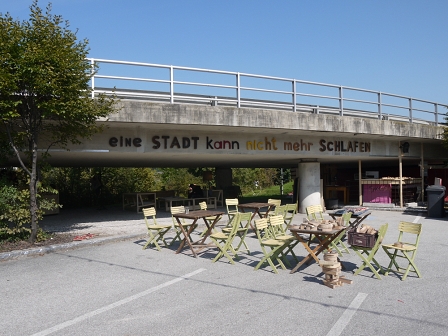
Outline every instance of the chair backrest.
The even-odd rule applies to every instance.
[[[267,203],[274,204],[275,206],[276,207],[281,205],[281,199],[268,199]]]
[[[343,213],[341,217],[342,219],[341,224],[342,226],[346,226],[346,227],[350,226],[350,221],[352,214],[352,212],[347,212]]]
[[[388,223],[382,224],[378,231],[378,234],[377,239],[375,244],[372,248],[372,251],[375,253],[378,249],[382,242],[387,231],[388,227]]]
[[[156,211],[154,207],[149,207],[151,208],[143,208],[142,211],[147,228],[148,227],[151,225],[148,221],[147,219],[148,217],[152,217],[153,225],[155,225],[157,224],[156,219]]]
[[[320,204],[318,205],[314,205],[306,207],[306,212],[308,219],[313,220],[311,219],[318,220],[323,220],[323,209],[321,205]]]
[[[402,221],[400,221],[398,229],[399,229],[399,234],[398,241],[403,243],[407,245],[411,245],[416,247],[417,248],[419,243],[421,231],[422,229],[422,224]],[[413,237],[413,241],[407,240],[410,239],[412,235],[416,235]]]
[[[284,218],[284,223],[288,226],[290,225],[293,219],[297,212],[298,203],[293,203],[291,204],[287,204],[285,205]]]
[[[174,217],[173,214],[184,213],[185,213],[185,207],[183,206],[175,206],[170,208],[171,213],[173,222],[173,225],[178,225],[177,221]],[[180,220],[183,222],[185,222],[185,220],[183,219]]]
[[[274,215],[269,217],[270,234],[271,233],[272,234],[272,238],[274,239],[279,235],[283,235],[285,234],[284,223],[284,217],[281,215]]]
[[[207,210],[207,203],[204,201],[199,203],[200,209],[201,210]]]
[[[268,222],[267,218],[260,218],[262,219],[255,220],[255,228],[257,237],[260,243],[268,239],[272,239],[270,234],[268,234],[269,230],[268,226]]]
[[[239,202],[237,198],[233,199],[227,199],[225,200],[226,208],[229,219],[230,222],[234,216],[232,215],[239,212],[238,207]]]

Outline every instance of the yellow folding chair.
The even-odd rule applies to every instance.
[[[177,240],[181,242],[183,239],[181,235],[182,235],[182,231],[176,219],[173,215],[179,213],[185,213],[185,207],[183,206],[178,206],[174,207],[171,207],[170,210],[172,216],[173,226],[175,231],[175,235],[173,239],[170,244],[170,247]],[[186,231],[190,230],[190,229],[193,224],[193,223],[186,223],[184,218],[180,219],[183,227]],[[195,224],[193,230],[197,227],[197,224]],[[190,235],[190,240],[192,241],[191,237]]]
[[[402,273],[402,281],[404,281],[409,273],[410,272],[416,273],[418,277],[422,276],[416,265],[414,260],[416,255],[420,239],[420,236],[422,228],[422,224],[401,221],[399,224],[399,234],[398,241],[391,245],[382,244],[382,247],[391,260],[387,268],[384,273],[387,276],[389,272]],[[400,267],[397,262],[397,258],[402,258],[407,260],[407,267]],[[405,238],[407,240],[412,238],[413,242],[405,242]],[[395,265],[395,270],[391,269]]]
[[[230,226],[230,224],[235,215],[235,214],[239,213],[239,211],[238,206],[239,202],[237,198],[233,199],[225,199],[226,208],[228,217],[228,226]]]
[[[277,268],[274,262],[281,266],[282,269],[287,270],[281,259],[280,255],[289,243],[287,241],[283,241],[271,238],[271,237],[267,232],[269,231],[267,218],[263,218],[255,221],[255,229],[256,233],[263,255],[263,256],[259,263],[255,266],[254,270],[258,270],[266,261],[270,266],[274,273],[278,274]]]
[[[218,254],[215,257],[212,261],[215,262],[224,256],[228,259],[231,264],[235,264],[233,258],[230,253],[235,257],[237,257],[237,253],[232,244],[235,237],[237,233],[237,231],[240,226],[240,217],[243,213],[238,213],[234,215],[232,222],[231,220],[232,225],[227,232],[222,231],[213,233],[209,236],[210,238],[219,250]]]
[[[234,238],[238,237],[239,241],[238,245],[233,250],[237,252],[240,251],[242,245],[244,245],[245,249],[244,250],[250,255],[250,251],[248,245],[247,245],[245,240],[252,218],[252,214],[251,212],[243,213],[241,212],[237,214],[237,216],[232,220],[237,222],[236,236]],[[222,232],[227,234],[228,232],[229,234],[232,229],[233,231],[233,226],[231,227],[226,227],[222,229]]]
[[[388,228],[388,224],[386,223],[379,228],[378,233],[377,239],[373,247],[369,248],[370,247],[363,247],[352,245],[351,247],[362,260],[363,262],[361,266],[356,270],[355,269],[354,275],[358,275],[367,265],[379,280],[381,280],[381,276],[379,275],[379,271],[382,271],[382,267],[380,265],[374,257],[380,246]],[[376,270],[374,266],[378,267]]]
[[[344,238],[346,234],[346,230],[343,230],[338,236],[338,237],[331,242],[330,247],[332,249],[336,250],[336,251],[341,257],[343,252],[350,254],[350,252],[348,248],[343,241],[343,237]],[[345,212],[341,217],[341,225],[347,228],[348,229],[350,225],[349,221],[351,217],[352,213],[350,212]]]
[[[215,221],[216,217],[219,217],[218,221],[223,217],[221,216],[208,216],[205,218],[207,222],[211,225]],[[207,203],[204,201],[199,203],[200,209],[201,210],[207,210]],[[202,238],[206,231],[207,233],[208,228],[206,227],[200,235]],[[212,232],[216,232],[216,230],[214,227]]]
[[[290,253],[297,263],[299,261],[293,250],[293,249],[299,242],[295,236],[287,234],[284,228],[284,217],[281,215],[273,215],[268,218],[270,232],[271,234],[271,238],[289,243],[285,249],[285,252],[282,251],[281,255],[283,256],[283,260],[290,266],[289,262],[287,259],[287,255]]]
[[[291,225],[293,219],[297,213],[298,208],[298,204],[297,203],[293,203],[291,204],[287,204],[285,205],[283,217],[284,217],[284,222],[286,226],[286,228]]]
[[[281,199],[268,199],[267,203],[274,204],[274,208],[268,214],[269,216],[274,214],[277,207],[281,206]],[[268,211],[260,211],[260,215],[263,217],[266,217],[266,212]]]
[[[314,205],[306,207],[306,211],[307,217],[309,220],[324,220],[323,213],[324,212],[322,206],[320,205]]]
[[[143,208],[142,210],[149,237],[148,242],[144,245],[143,250],[147,248],[152,243],[160,252],[161,248],[157,241],[162,241],[165,246],[168,246],[167,242],[165,241],[164,236],[172,227],[172,225],[168,224],[163,225],[159,225],[156,220],[156,211],[154,207],[149,208]],[[152,225],[150,222],[149,217],[152,217]]]

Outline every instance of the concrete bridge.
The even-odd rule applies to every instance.
[[[298,168],[300,190],[299,199],[301,206],[318,203],[322,192],[322,179],[327,184],[346,169],[364,177],[366,171],[382,171],[381,176],[391,176],[391,171],[400,176],[423,177],[431,166],[442,166],[448,158],[447,151],[442,148],[441,136],[447,105],[413,98],[361,89],[274,77],[210,70],[128,62],[91,59],[93,63],[99,63],[100,71],[92,80],[93,96],[100,93],[115,94],[120,98],[121,111],[100,121],[108,126],[107,130],[81,145],[72,147],[69,152],[54,148],[51,152],[53,164],[64,166],[196,167],[216,167],[216,182],[223,186],[232,185],[230,167],[269,167]]]

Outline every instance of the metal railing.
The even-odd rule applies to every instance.
[[[90,62],[99,66],[98,72],[91,78],[92,97],[99,93],[114,94],[123,99],[143,99],[171,103],[188,103],[269,109],[281,109],[296,112],[304,112],[352,116],[385,120],[393,120],[436,125],[445,124],[448,105],[394,94],[351,87],[292,79],[243,73],[167,65],[90,58]]]

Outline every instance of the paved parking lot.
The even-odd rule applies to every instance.
[[[423,231],[416,262],[422,274],[422,279],[411,274],[404,282],[393,273],[379,281],[367,268],[357,277],[352,272],[361,262],[359,257],[352,252],[341,258],[347,269],[342,273],[354,282],[332,290],[323,285],[321,268],[314,263],[293,274],[282,270],[277,276],[267,267],[257,271],[253,269],[261,256],[256,238],[251,234],[248,239],[252,255],[242,254],[236,265],[231,265],[223,259],[215,263],[210,262],[217,250],[208,250],[196,260],[186,248],[182,254],[175,254],[173,248],[141,250],[145,240],[145,230],[141,215],[115,209],[72,212],[68,211],[44,220],[44,226],[59,231],[94,233],[99,237],[98,244],[82,244],[75,248],[67,247],[47,254],[7,259],[0,263],[1,335],[145,335],[162,334],[253,335],[291,334],[312,335],[444,335],[448,333],[447,275],[445,254],[448,250],[448,220],[426,218],[424,213],[408,213],[375,210],[365,223],[377,228],[384,223],[390,223],[384,243],[396,242],[398,222],[402,220],[423,224]],[[383,266],[388,263],[387,255],[381,249],[376,257]],[[165,213],[159,213],[160,222],[168,222],[172,219]],[[305,256],[305,250],[299,244],[295,249],[297,256]],[[301,221],[303,215],[298,214],[296,220]]]

